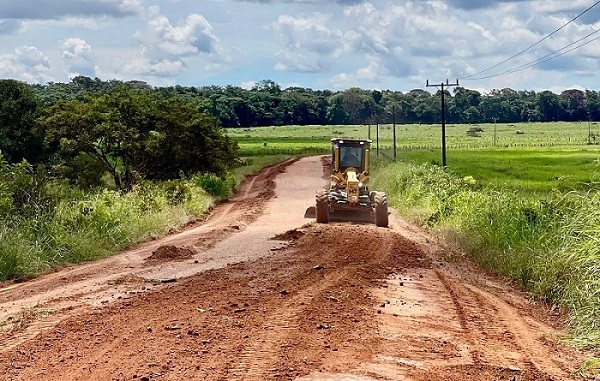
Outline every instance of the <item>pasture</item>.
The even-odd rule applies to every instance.
[[[596,189],[597,174],[600,167],[600,125],[594,122],[568,123],[549,123],[494,124],[464,125],[448,124],[446,130],[447,162],[448,170],[460,176],[471,176],[479,183],[498,189],[508,189],[537,194],[556,190],[563,191]],[[393,129],[391,125],[379,125],[379,144],[377,144],[377,125],[361,126],[298,126],[228,129],[227,133],[237,139],[243,156],[258,156],[266,154],[311,154],[328,153],[330,149],[329,139],[333,137],[348,137],[369,138],[373,140],[372,150],[375,158],[390,159],[393,155]],[[405,162],[441,164],[441,125],[396,125],[397,159]]]

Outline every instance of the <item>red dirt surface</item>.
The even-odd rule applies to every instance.
[[[183,232],[141,246],[102,262],[78,266],[27,283],[8,285],[0,291],[0,380],[360,380],[557,380],[580,379],[570,375],[585,355],[555,341],[563,333],[559,316],[529,302],[522,294],[464,261],[445,261],[460,255],[426,233],[392,215],[389,229],[362,223],[315,224],[301,218],[303,210],[314,202],[314,190],[323,184],[320,158],[307,158],[278,168],[249,181],[233,202],[217,207],[206,222]],[[147,260],[163,246],[169,254],[188,247],[191,258]]]

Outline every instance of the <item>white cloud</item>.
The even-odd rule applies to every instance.
[[[31,83],[45,83],[53,80],[50,71],[50,63],[48,58],[34,46],[24,46],[15,49],[13,53],[5,54],[0,55],[0,76],[7,78],[11,78],[20,80]]]
[[[63,43],[61,47],[63,49],[62,56],[63,58],[71,60],[78,59],[84,59],[88,61],[93,59],[93,52],[91,47],[84,39],[76,38],[67,38]]]
[[[240,84],[241,89],[242,88],[247,90],[251,90],[254,86],[255,87],[257,83],[254,81],[245,81]]]
[[[366,65],[357,69],[357,70],[352,73],[348,73],[344,72],[334,75],[330,81],[334,87],[343,89],[358,86],[365,81],[372,83],[380,83],[383,77],[382,69],[380,61],[376,56],[372,55],[368,57],[368,61]]]
[[[170,77],[175,76],[185,69],[183,62],[179,60],[153,60],[141,58],[130,61],[124,67],[124,72],[134,76],[147,76]]]
[[[196,13],[189,14],[178,23],[173,23],[170,18],[163,14],[158,6],[151,6],[140,13],[140,25],[133,36],[139,44],[139,48],[135,49],[131,47],[120,49],[116,57],[109,60],[98,57],[95,64],[101,68],[96,68],[97,74],[120,79],[137,79],[144,80],[154,85],[167,83],[172,84],[178,76],[183,75],[192,67],[196,69],[201,68],[206,72],[217,72],[223,69],[229,62],[229,58],[214,31],[212,26],[204,16]],[[133,1],[132,7],[137,7],[137,1]]]
[[[138,33],[138,37],[146,49],[146,54],[154,59],[176,58],[201,54],[217,54],[219,47],[219,40],[214,34],[211,24],[201,14],[190,14],[186,18],[180,25],[172,25],[169,19],[160,13],[160,9],[156,6],[153,6],[148,9],[147,16],[147,27],[145,33]]]
[[[114,79],[126,81],[133,80],[139,80],[144,81],[153,86],[171,86],[177,84],[176,77],[185,70],[185,65],[182,61],[176,60],[154,60],[144,57],[137,56],[137,57],[124,58],[125,56],[113,60],[111,65],[102,65],[100,64],[95,67],[96,75],[101,78]]]
[[[68,76],[71,78],[80,75],[91,77],[95,77],[95,56],[92,47],[84,39],[78,38],[67,38],[61,45],[63,59],[68,66]]]
[[[310,16],[298,17],[287,15],[279,16],[277,22],[272,25],[273,29],[278,33],[284,42],[284,46],[276,54],[280,61],[275,66],[275,70],[281,70],[303,72],[321,72],[329,69],[331,60],[340,57],[347,52],[357,34],[352,31],[344,32],[338,29],[326,26],[330,21],[327,15],[315,13]]]

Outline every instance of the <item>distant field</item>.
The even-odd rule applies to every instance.
[[[600,124],[583,122],[579,123],[539,123],[460,125],[447,125],[447,159],[448,169],[463,176],[473,176],[477,182],[501,189],[511,189],[537,193],[554,189],[562,191],[595,189],[600,167],[600,134]],[[298,126],[228,129],[228,134],[236,138],[240,144],[242,155],[251,156],[270,154],[315,154],[330,152],[329,140],[333,137],[370,137],[373,141],[373,151],[376,155],[376,125],[366,126]],[[441,164],[441,125],[396,125],[398,160],[437,164]],[[379,142],[381,158],[392,156],[393,130],[391,125],[379,125]],[[467,131],[473,127],[483,129],[475,136],[468,136]]]
[[[583,147],[575,148],[524,148],[473,149],[452,149],[447,151],[447,163],[449,170],[463,176],[473,176],[477,182],[488,185],[497,189],[508,189],[524,191],[530,193],[541,193],[556,190],[562,191],[598,189],[600,178],[600,150],[596,148]],[[417,163],[440,163],[440,150],[426,150],[398,150],[398,159],[405,161],[413,161]],[[388,158],[392,153],[387,149],[385,153]]]
[[[461,148],[508,147],[583,145],[590,143],[600,143],[600,125],[595,122],[568,123],[560,122],[556,123],[486,124],[472,125],[446,125],[447,147]],[[321,146],[323,141],[327,142],[332,137],[351,137],[370,138],[375,141],[377,133],[375,124],[370,126],[361,125],[359,126],[301,126],[267,127],[227,129],[228,134],[237,138],[243,148],[247,146],[259,146],[266,142],[273,145],[302,144],[313,146]],[[434,148],[441,147],[441,125],[397,125],[396,130],[398,148]],[[393,141],[393,130],[391,125],[379,125],[380,146],[391,146]],[[467,130],[477,126],[483,130],[477,137],[467,135]],[[494,144],[494,134],[496,139]]]

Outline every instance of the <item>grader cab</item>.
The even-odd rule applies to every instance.
[[[318,189],[316,195],[316,222],[321,223],[328,223],[331,217],[342,215],[353,217],[368,216],[378,227],[388,227],[388,214],[387,195],[382,192],[370,191],[368,186],[370,153],[371,140],[359,139],[334,138],[330,140],[332,145],[331,174],[331,181],[328,189]]]

